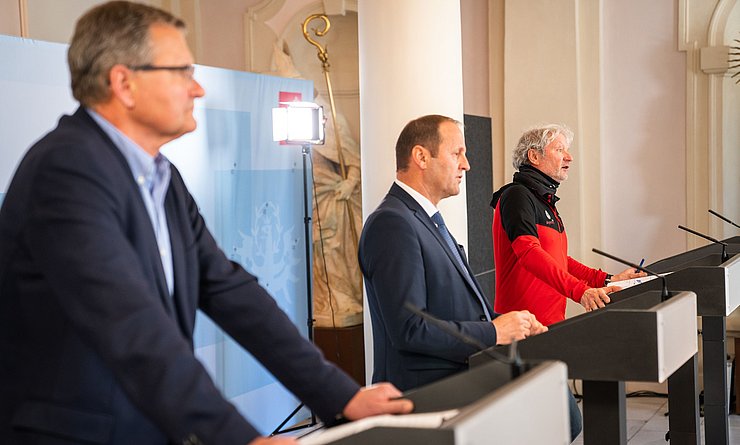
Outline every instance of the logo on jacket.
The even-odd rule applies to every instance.
[[[553,218],[552,217],[547,210],[544,210],[544,213],[547,219],[546,223],[547,225],[551,225],[554,224]]]

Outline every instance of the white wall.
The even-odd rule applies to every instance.
[[[686,222],[686,203],[685,86],[686,56],[677,49],[677,9],[675,0],[603,0],[602,145],[603,246],[606,251],[636,261],[644,257],[647,264],[686,249],[685,235],[675,227]],[[608,262],[609,270],[623,270],[616,263]]]
[[[21,36],[20,19],[20,13],[17,0],[0,0],[0,19],[0,34],[4,34],[16,36]]]
[[[490,109],[489,92],[488,7],[488,0],[465,0],[460,2],[460,10],[462,26],[463,96],[465,114],[488,117],[491,115]]]
[[[244,15],[248,8],[257,4],[260,0],[207,0],[200,2],[200,14],[203,49],[198,63],[213,66],[223,67],[231,69],[244,70],[245,64]]]
[[[561,184],[557,193],[561,200],[558,205],[558,209],[565,222],[569,239],[569,251],[572,257],[582,259],[586,246],[585,240],[589,231],[599,230],[598,218],[589,218],[590,225],[584,225],[585,216],[590,212],[598,216],[598,204],[584,198],[587,186],[598,180],[598,173],[594,174],[594,165],[588,162],[587,152],[598,153],[600,147],[585,143],[581,120],[585,104],[590,101],[598,103],[598,97],[592,94],[582,97],[580,78],[583,71],[579,51],[581,45],[595,45],[594,41],[583,40],[578,28],[578,0],[530,0],[525,2],[510,0],[505,4],[504,80],[504,119],[505,139],[504,154],[505,182],[510,182],[512,177],[511,153],[523,131],[535,125],[550,123],[560,123],[569,126],[576,135],[571,149],[574,159],[568,180]],[[592,73],[598,71],[598,59],[590,60],[586,69]]]
[[[730,219],[740,224],[740,183],[740,84],[736,83],[740,78],[740,74],[732,78],[733,74],[740,72],[740,66],[725,74],[723,93],[724,120],[723,125],[723,163],[728,167],[723,177],[724,185],[724,208],[718,211]],[[740,47],[740,18],[740,1],[734,7],[729,17],[725,34],[725,44],[736,48]],[[739,230],[721,221],[718,231],[723,239],[737,234]],[[735,48],[734,53],[740,52]],[[740,59],[736,55],[733,59]],[[738,61],[733,64],[738,65]]]
[[[20,21],[21,17],[20,3],[24,4],[25,12],[24,16],[27,29],[28,37],[35,39],[63,43],[69,43],[77,20],[84,12],[97,5],[105,2],[107,0],[29,0],[17,1],[0,0],[9,3],[4,11],[13,12],[9,15]],[[158,7],[162,7],[162,0],[140,0],[138,1]],[[7,31],[0,27],[0,33],[13,34],[9,27]],[[16,22],[19,29],[20,31],[20,23]]]

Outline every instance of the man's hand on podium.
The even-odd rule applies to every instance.
[[[526,310],[520,311],[512,311],[498,316],[491,321],[496,329],[497,343],[499,345],[511,344],[514,340],[520,341],[530,336],[545,332],[549,329],[542,325],[533,314]]]
[[[604,307],[611,301],[607,294],[621,290],[620,286],[607,286],[600,288],[590,288],[585,291],[581,298],[580,303],[586,310],[588,312]]]
[[[409,400],[399,398],[403,395],[396,387],[389,383],[380,383],[360,389],[353,397],[345,407],[342,414],[346,418],[350,420],[356,420],[367,417],[382,414],[403,414],[410,413],[413,409],[413,403]]]

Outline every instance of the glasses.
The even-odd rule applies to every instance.
[[[147,64],[148,65],[128,66],[129,69],[135,71],[157,71],[162,70],[174,72],[181,74],[185,78],[189,80],[193,80],[194,73],[195,69],[195,65],[168,66],[159,66]]]

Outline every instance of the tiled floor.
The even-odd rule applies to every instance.
[[[664,445],[670,442],[665,442],[665,434],[668,430],[668,418],[665,414],[668,410],[666,398],[650,397],[629,397],[627,401],[627,429],[628,445]],[[729,415],[729,436],[731,444],[740,444],[740,415]],[[583,445],[582,435],[575,440],[574,444]],[[701,421],[702,435],[702,444],[704,443],[703,422],[703,417]]]

